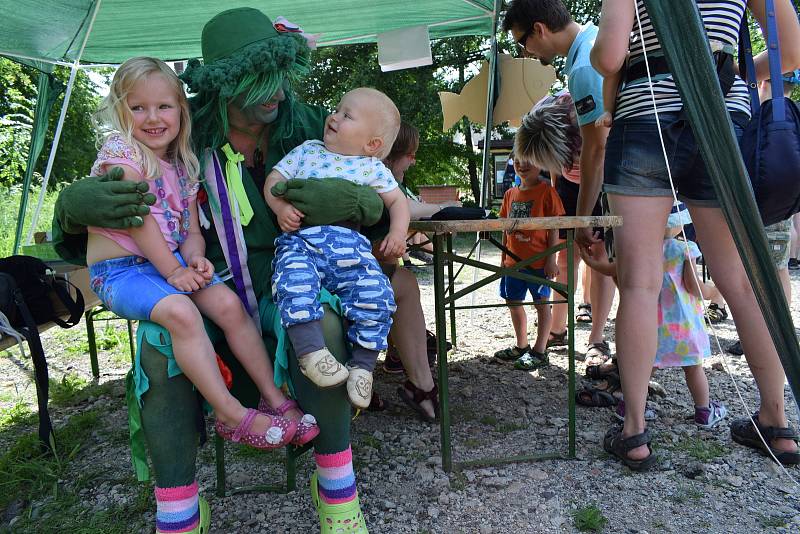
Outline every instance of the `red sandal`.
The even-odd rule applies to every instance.
[[[275,415],[270,415],[271,425],[263,434],[250,433],[250,429],[255,419],[260,413],[256,410],[248,408],[246,414],[236,428],[228,426],[218,420],[214,423],[216,432],[223,439],[247,445],[259,449],[274,449],[283,447],[292,441],[298,429],[297,423],[287,418]]]
[[[320,432],[319,427],[313,415],[309,414],[303,414],[300,420],[297,421],[297,430],[290,443],[293,445],[300,446],[304,445],[318,436]],[[286,412],[296,409],[302,413],[297,402],[292,399],[288,399],[277,408],[273,410],[262,397],[258,405],[258,411],[271,416],[285,417]]]

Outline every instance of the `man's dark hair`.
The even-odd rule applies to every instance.
[[[562,0],[514,0],[507,8],[502,25],[502,30],[507,32],[514,28],[521,30],[528,30],[537,22],[543,23],[551,32],[557,32],[564,29],[572,20],[571,15]]]

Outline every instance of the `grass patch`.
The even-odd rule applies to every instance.
[[[677,443],[675,448],[698,460],[705,462],[724,456],[728,453],[728,449],[715,441],[708,441],[697,438],[688,438]]]
[[[50,402],[57,406],[73,406],[82,402],[91,397],[97,397],[108,394],[111,386],[109,381],[103,385],[91,383],[86,379],[78,375],[70,373],[63,376],[60,381],[50,379]]]
[[[501,433],[509,433],[520,430],[526,429],[528,426],[522,423],[508,422],[504,422],[496,425],[496,430]]]
[[[470,449],[475,449],[481,447],[481,442],[479,439],[473,438],[467,438],[464,442],[465,447],[469,448]]]
[[[459,471],[450,473],[449,486],[452,491],[462,491],[466,488],[468,481],[465,474]]]
[[[36,423],[37,417],[32,411],[29,406],[19,399],[18,401],[8,408],[0,408],[0,431],[3,431],[11,427],[19,425],[32,425]]]
[[[69,463],[76,456],[85,440],[96,426],[100,415],[100,410],[92,410],[71,417],[65,425],[55,430],[56,440],[56,452],[52,454],[43,452],[37,435],[32,433],[21,436],[0,459],[0,509],[4,509],[13,500],[19,499],[25,502],[51,494],[55,499],[60,495],[58,481],[63,478]]]
[[[469,408],[462,405],[462,406],[453,407],[451,410],[451,420],[461,422],[468,422],[475,421],[476,419],[475,411]]]
[[[598,532],[602,531],[608,521],[603,515],[600,509],[593,505],[589,505],[575,510],[572,515],[575,527],[580,531],[585,532],[589,531],[594,532]]]
[[[486,416],[482,416],[479,420],[480,423],[489,426],[496,426],[498,425],[498,421],[496,417],[489,415],[484,415]]]
[[[380,450],[383,443],[372,435],[366,435],[359,438],[360,444],[364,446],[374,448],[372,449]]]
[[[760,525],[765,528],[781,528],[787,526],[787,522],[785,517],[778,515],[772,516],[762,516],[759,520]]]

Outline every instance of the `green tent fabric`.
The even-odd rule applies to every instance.
[[[795,398],[800,400],[800,348],[788,306],[771,260],[763,227],[749,183],[742,158],[724,102],[695,0],[672,0],[668,2],[645,0],[648,11],[683,100],[687,116],[710,174],[725,217],[755,292],[756,298],[770,330],[771,335]],[[697,52],[701,50],[706,50],[705,55]]]
[[[55,102],[65,89],[64,85],[51,74],[42,72],[39,77],[38,90],[38,95],[31,134],[31,139],[24,178],[25,187],[23,187],[19,213],[17,220],[21,223],[17,225],[13,250],[14,255],[18,252],[21,238],[24,216],[27,205],[29,190],[27,186],[31,181],[36,163],[43,148],[44,142],[48,127],[48,118]]]
[[[378,33],[419,25],[428,25],[431,39],[464,35],[490,35],[495,17],[493,0],[430,0],[411,2],[399,2],[395,0],[331,0],[225,1],[195,0],[191,2],[167,2],[160,0],[0,0],[0,12],[3,18],[3,30],[0,34],[0,55],[28,60],[75,62],[87,30],[91,26],[90,36],[81,59],[82,63],[120,63],[133,56],[144,55],[170,60],[200,57],[200,37],[203,24],[224,9],[246,6],[260,9],[272,18],[283,16],[312,34],[320,34],[319,46],[374,42]],[[97,11],[94,21],[92,17],[95,6]]]

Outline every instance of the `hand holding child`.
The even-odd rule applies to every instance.
[[[600,127],[604,127],[611,128],[613,121],[613,116],[609,111],[605,111],[595,122],[595,126]]]
[[[167,282],[178,290],[186,292],[191,292],[196,291],[206,286],[207,282],[202,274],[198,273],[192,267],[179,267],[172,272],[167,278]]]
[[[554,254],[549,256],[548,257],[544,267],[544,271],[547,277],[551,279],[555,279],[559,273],[559,269],[557,264],[556,255]]]

